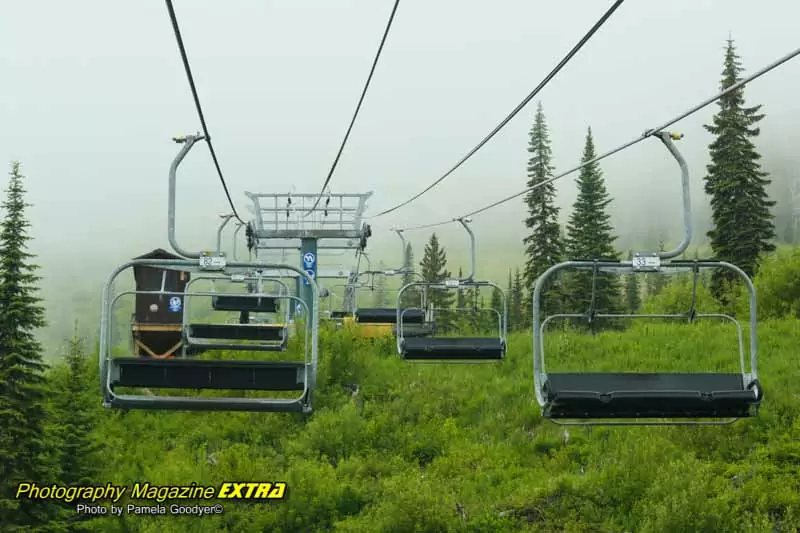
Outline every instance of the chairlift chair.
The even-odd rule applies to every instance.
[[[388,277],[403,276],[409,274],[413,277],[420,278],[419,274],[414,272],[408,264],[397,269],[377,270],[370,269],[356,273],[348,288],[348,293],[353,311],[353,322],[359,326],[360,334],[366,337],[381,337],[397,334],[397,311],[395,307],[358,307],[358,296],[357,292],[359,288],[368,288],[372,291],[375,290],[375,278],[379,276]],[[423,336],[430,335],[433,331],[433,325],[426,322],[425,302],[427,293],[423,291],[421,298],[421,308],[407,309],[404,318],[406,324],[411,326],[406,329],[406,336]],[[406,242],[401,230],[393,229],[401,240],[403,256],[405,255]],[[369,280],[365,283],[360,280],[366,276]]]
[[[374,308],[356,307],[353,314],[356,324],[375,326],[387,326],[389,332],[395,333],[398,317],[397,308]],[[406,308],[403,318],[406,325],[413,325],[407,329],[407,335],[422,336],[430,332],[430,327],[426,320],[425,302],[426,291],[422,291],[421,300],[421,308]],[[368,271],[361,274],[373,276],[396,276],[406,274],[404,270],[387,270],[385,271]],[[374,282],[369,285],[370,289],[374,290]],[[418,273],[411,273],[417,277],[420,277]]]
[[[358,272],[352,285],[353,289],[351,295],[354,302],[354,318],[357,323],[368,324],[381,324],[392,325],[396,324],[397,313],[395,308],[371,308],[361,307],[357,305],[357,301],[356,289],[363,285],[359,285],[359,279],[364,276],[368,276],[370,281],[366,285],[370,290],[374,290],[375,278],[377,276],[393,277],[411,273],[410,265],[404,265],[398,269],[376,270],[369,269],[362,272]],[[424,312],[410,314],[405,320],[409,323],[422,324],[424,317]],[[396,229],[392,231],[395,231],[401,240],[402,246],[403,258],[405,256],[406,244],[402,231]]]
[[[740,268],[727,262],[698,260],[694,261],[674,260],[688,248],[691,238],[691,214],[688,167],[672,141],[680,139],[683,135],[660,132],[659,137],[679,164],[681,170],[685,237],[675,250],[664,252],[637,252],[630,261],[569,261],[553,265],[536,280],[533,297],[533,337],[534,381],[537,400],[545,417],[562,425],[611,425],[634,424],[644,425],[729,424],[743,417],[756,416],[763,394],[757,375],[756,295],[752,281]],[[740,371],[736,373],[668,373],[546,372],[544,358],[544,336],[546,323],[557,318],[622,318],[631,319],[645,317],[694,319],[702,317],[722,318],[735,324],[739,335],[739,355]],[[572,268],[593,270],[593,281],[601,271],[662,273],[666,269],[690,270],[694,273],[693,302],[688,314],[625,314],[597,313],[594,308],[594,282],[591,306],[587,313],[555,314],[542,320],[541,301],[544,284],[557,273]],[[749,370],[746,365],[742,328],[736,318],[723,314],[696,313],[694,304],[698,273],[703,268],[722,268],[732,271],[742,279],[749,293],[750,325]]]
[[[347,284],[335,284],[330,287],[329,292],[329,296],[327,300],[327,318],[338,326],[340,326],[344,318],[353,314],[345,309],[340,309],[338,303],[340,299],[344,302],[345,298],[340,298],[337,289],[345,289]]]
[[[466,362],[497,361],[504,358],[506,349],[507,323],[507,308],[506,295],[500,286],[490,281],[477,281],[473,279],[476,261],[475,244],[475,237],[468,225],[469,219],[458,219],[470,236],[471,264],[471,272],[466,278],[454,280],[446,280],[439,282],[412,282],[402,287],[397,295],[396,319],[397,323],[397,351],[403,359],[411,361],[440,362]],[[418,336],[408,336],[405,329],[406,315],[412,312],[425,311],[417,308],[404,308],[402,304],[402,293],[417,286],[427,292],[442,290],[461,290],[467,288],[493,287],[501,296],[502,310],[489,309],[498,316],[498,335],[493,337],[437,336],[424,337]]]
[[[185,308],[189,308],[189,301],[193,295],[189,288],[199,280],[210,280],[215,287],[212,305],[214,311],[240,312],[238,323],[203,322],[199,323],[190,320],[188,309],[184,313],[184,340],[183,347],[185,355],[193,355],[210,350],[286,351],[289,335],[289,317],[290,305],[281,306],[279,301],[289,297],[289,287],[281,279],[264,277],[259,271],[252,275],[239,274],[230,276],[207,274],[200,278],[194,278],[185,287]],[[235,293],[223,294],[217,292],[215,282],[221,279],[237,282],[248,282],[248,288],[254,292],[247,294]],[[278,323],[250,323],[250,313],[277,313],[283,307],[282,315]],[[278,292],[274,294],[264,293],[264,282],[278,284]]]
[[[183,296],[168,297],[162,292],[155,294],[144,294],[137,298],[131,322],[131,332],[135,355],[144,357],[167,358],[179,352],[183,347],[181,315],[170,311],[171,308],[183,309]],[[190,273],[164,269],[156,269],[140,266],[134,268],[135,285],[143,290],[163,291],[169,288],[181,292],[190,281]],[[135,259],[178,259],[180,258],[162,249],[157,249],[140,256]]]
[[[271,296],[260,296],[253,298],[246,295],[231,294],[212,296],[212,307],[214,311],[227,311],[238,312],[240,317],[238,324],[245,325],[250,324],[250,313],[279,313],[279,300]],[[213,327],[209,328],[204,325],[199,325],[192,328],[184,328],[184,332],[194,333],[194,339],[205,339],[206,343],[198,340],[189,347],[184,343],[184,351],[188,348],[194,353],[198,353],[204,350],[203,344],[208,345],[208,340],[214,338],[237,339],[241,340],[242,336],[249,336],[248,330],[227,330]],[[264,278],[260,272],[250,272],[254,275],[245,283],[249,292],[264,293],[263,288],[264,281],[278,284],[282,294],[289,294],[288,286],[278,278]],[[222,256],[223,233],[225,228],[234,217],[233,213],[220,214],[222,221],[217,230],[216,249],[216,256]],[[267,333],[262,338],[254,340],[269,341],[285,341],[270,348],[268,351],[284,351],[286,337]],[[233,236],[233,260],[238,261],[237,237],[242,228],[246,225],[240,222],[236,224]],[[231,280],[235,282],[244,282],[245,278],[241,274],[231,276]],[[190,285],[197,280],[188,282],[186,288],[187,293]],[[220,278],[211,279],[212,286]],[[289,313],[287,312],[284,322],[287,322]]]
[[[248,324],[186,324],[186,306],[178,304],[187,294],[167,288],[151,290],[137,286],[136,290],[113,295],[112,286],[119,274],[132,267],[141,267],[200,273],[201,279],[204,271],[214,270],[217,278],[224,275],[227,268],[289,269],[307,278],[312,288],[314,306],[318,306],[318,289],[315,281],[300,269],[293,266],[231,262],[226,265],[223,257],[201,257],[200,262],[181,259],[136,259],[116,269],[104,287],[100,347],[100,371],[104,407],[111,408],[171,410],[294,412],[310,412],[312,394],[316,381],[318,350],[318,320],[308,321],[303,338],[303,361],[235,360],[202,360],[182,356],[161,358],[147,356],[129,357],[112,357],[113,306],[122,296],[134,294],[137,299],[158,296],[173,298],[173,313],[183,315],[183,328],[191,330],[186,336],[190,344],[197,342],[197,337],[250,338],[277,340],[279,335],[284,335],[282,326]],[[121,387],[139,388],[240,390],[261,391],[297,391],[296,398],[203,397],[120,394],[115,391]],[[251,351],[258,349],[247,345],[213,344],[216,349]],[[194,292],[193,297],[235,296],[234,293]],[[287,294],[271,296],[307,306],[303,300]],[[249,298],[265,297],[265,294],[248,294]]]

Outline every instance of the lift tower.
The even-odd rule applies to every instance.
[[[319,195],[315,193],[260,193],[244,192],[253,203],[250,209],[254,216],[254,226],[252,233],[256,241],[256,249],[299,250],[302,270],[312,279],[316,279],[318,271],[318,253],[319,249],[364,250],[371,233],[371,227],[362,221],[367,199],[373,195],[372,191],[365,193],[327,193],[314,211],[308,213]],[[307,279],[298,277],[301,284],[297,294],[307,307],[310,321],[317,311],[313,305],[313,295]]]

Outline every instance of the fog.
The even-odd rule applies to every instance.
[[[0,161],[21,160],[28,186],[34,250],[43,269],[45,294],[51,316],[62,323],[69,314],[75,291],[99,291],[103,280],[118,263],[157,247],[169,248],[166,237],[167,169],[178,149],[170,137],[200,129],[164,2],[52,1],[0,3]],[[406,1],[402,2],[360,115],[330,186],[334,193],[374,191],[366,215],[377,213],[419,192],[471,149],[530,91],[612,3],[584,0],[565,2]],[[220,2],[176,0],[175,7],[212,137],[237,210],[248,217],[246,192],[318,192],[351,117],[393,2],[302,0]],[[658,3],[629,0],[540,94],[550,129],[556,170],[577,165],[589,125],[601,154],[718,92],[725,40],[733,37],[747,74],[798,47],[796,24],[800,11],[797,1],[685,0]],[[536,99],[468,162],[427,195],[392,214],[369,220],[374,230],[369,249],[388,264],[398,263],[399,242],[389,228],[447,220],[525,188],[528,137]],[[651,229],[681,235],[678,167],[659,141],[651,139],[602,162],[621,246],[642,240]],[[765,104],[758,146],[780,186],[800,176],[798,87],[800,60],[793,60],[746,88],[747,105]],[[182,247],[213,248],[219,213],[230,211],[205,145],[200,144],[188,156],[178,176],[178,234]],[[521,198],[474,218],[480,257],[499,257],[515,266],[521,261],[525,211]],[[674,127],[686,136],[678,145],[691,167],[698,240],[709,224],[702,183],[711,136],[703,129],[717,108],[712,105]],[[466,235],[455,224],[436,229],[456,266],[466,258]],[[564,219],[575,195],[573,175],[557,182]],[[407,233],[419,257],[430,230]]]

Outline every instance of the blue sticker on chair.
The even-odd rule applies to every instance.
[[[169,310],[173,312],[178,312],[181,310],[182,304],[181,299],[178,297],[172,297],[169,301]]]

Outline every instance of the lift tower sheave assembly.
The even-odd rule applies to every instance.
[[[250,209],[254,216],[254,227],[253,234],[257,242],[256,250],[299,250],[302,270],[312,279],[317,280],[318,271],[318,251],[322,249],[363,250],[371,233],[370,226],[362,221],[367,199],[373,195],[372,191],[365,193],[327,193],[316,209],[306,216],[319,195],[315,193],[244,193],[253,203]],[[308,280],[304,278],[299,288],[299,297],[306,303],[309,315],[308,319],[312,319],[317,310],[313,305],[313,299]]]

